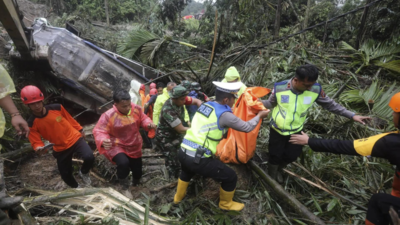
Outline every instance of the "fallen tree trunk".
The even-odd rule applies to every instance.
[[[16,150],[9,152],[1,154],[0,153],[0,158],[2,158],[10,160],[14,159],[19,158],[29,153],[34,151],[32,147],[30,145],[29,147],[25,147],[21,149]]]
[[[18,206],[23,200],[25,198],[21,196],[16,196],[18,197],[4,197],[0,199],[0,209],[6,209]]]
[[[246,164],[249,165],[251,169],[257,173],[262,179],[264,181],[272,188],[279,197],[289,205],[298,213],[311,222],[315,224],[321,225],[325,225],[325,223],[311,212],[302,204],[285,190],[273,179],[267,174],[257,165],[252,161],[250,161]]]

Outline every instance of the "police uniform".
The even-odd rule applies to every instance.
[[[300,92],[294,89],[292,84],[292,80],[287,80],[281,82],[275,83],[272,93],[268,100],[264,100],[262,101],[265,107],[273,110],[271,114],[271,126],[269,140],[269,165],[268,172],[270,176],[276,179],[278,170],[280,170],[288,164],[296,160],[300,155],[302,151],[302,146],[289,143],[290,135],[295,134],[299,134],[302,130],[307,117],[308,112],[314,102],[331,112],[351,119],[355,114],[337,103],[333,100],[326,96],[320,84],[315,83],[310,90]]]
[[[178,157],[181,164],[182,169],[178,183],[177,192],[174,198],[174,203],[179,203],[185,195],[190,180],[196,174],[211,178],[221,183],[219,208],[227,210],[235,210],[240,211],[245,205],[232,201],[236,186],[237,176],[235,172],[229,167],[217,159],[212,157],[216,152],[218,143],[224,136],[227,132],[228,128],[240,129],[234,126],[238,124],[238,127],[244,127],[243,131],[249,131],[255,128],[260,119],[258,115],[247,123],[239,119],[235,124],[231,122],[234,118],[238,119],[232,112],[230,107],[226,105],[222,105],[216,102],[208,102],[202,104],[197,111],[192,121],[192,126],[187,132],[182,142]],[[212,82],[217,86],[217,90],[233,94],[237,93],[242,85],[241,82],[231,83]],[[232,119],[226,122],[221,122],[223,117]]]

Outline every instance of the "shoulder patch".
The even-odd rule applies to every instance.
[[[203,104],[198,108],[197,112],[198,112],[207,117],[208,118],[210,116],[214,109],[211,107],[205,104]]]
[[[320,94],[322,90],[322,88],[320,84],[319,83],[315,83],[312,87],[310,91],[315,93]]]
[[[291,88],[288,88],[288,81],[290,80],[286,80],[284,81],[275,83],[274,88],[275,93],[276,93],[288,90],[289,89]]]

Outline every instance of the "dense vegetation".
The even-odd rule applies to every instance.
[[[296,1],[288,0],[224,0],[197,2],[178,0],[157,1],[153,0],[103,0],[37,0],[53,8],[53,23],[60,26],[67,21],[73,21],[83,30],[83,37],[95,41],[98,45],[147,64],[166,73],[171,73],[170,78],[178,82],[187,78],[198,81],[209,95],[213,95],[211,81],[221,79],[229,66],[236,66],[241,73],[242,79],[248,86],[264,86],[272,88],[274,82],[290,78],[297,66],[309,63],[315,64],[320,70],[319,81],[327,94],[349,109],[375,118],[369,125],[363,126],[325,111],[317,105],[310,110],[306,128],[310,136],[343,139],[355,139],[394,129],[391,119],[391,111],[387,106],[390,96],[400,90],[397,85],[400,73],[400,30],[398,24],[400,17],[400,0],[382,0],[367,8],[350,13],[341,18],[282,41],[269,45],[273,41],[368,4],[372,0],[300,0]],[[325,191],[297,178],[287,176],[283,187],[322,219],[333,224],[362,224],[366,211],[356,205],[366,206],[370,196],[379,191],[389,191],[394,168],[386,161],[372,158],[329,155],[317,153],[306,147],[298,164],[289,165],[288,170],[330,191]],[[246,211],[246,214],[221,212],[212,201],[199,197],[195,197],[175,208],[171,204],[155,205],[152,209],[192,224],[307,224],[284,203],[274,197],[274,193],[255,179],[254,184],[246,190],[238,191],[238,197],[258,212]],[[269,130],[266,120],[260,133],[259,144],[255,160],[265,165]],[[205,16],[199,20],[181,20],[182,16],[197,13],[205,8]],[[92,26],[91,21],[101,21],[111,26],[99,29]],[[196,189],[207,189],[206,185],[197,180]],[[198,46],[194,48],[179,42],[185,42]],[[346,197],[348,201],[339,198],[334,192]],[[122,30],[113,25],[127,25]]]

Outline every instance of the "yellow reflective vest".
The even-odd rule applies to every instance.
[[[221,115],[225,112],[232,112],[230,107],[226,105],[222,105],[218,103],[214,102],[208,102],[202,104],[198,109],[192,120],[192,124],[191,128],[187,131],[185,136],[181,145],[184,149],[191,151],[196,151],[198,147],[202,146],[207,149],[206,153],[203,155],[206,157],[210,157],[216,153],[218,143],[222,140],[224,135],[228,129],[219,127],[219,119]]]
[[[273,109],[272,113],[271,122],[272,127],[280,134],[286,136],[296,133],[302,130],[309,109],[317,99],[320,94],[322,90],[320,84],[316,83],[312,86],[311,90],[302,92],[304,93],[298,94],[294,93],[293,91],[287,88],[288,83],[291,80],[275,83],[274,89],[277,102],[277,106]]]

